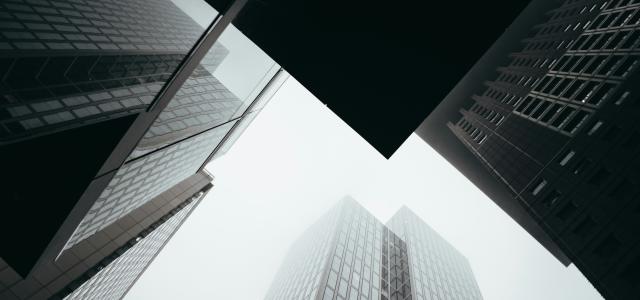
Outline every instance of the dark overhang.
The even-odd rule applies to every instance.
[[[449,1],[403,1],[363,0],[336,1],[318,0],[250,0],[232,23],[281,65],[287,71],[387,158],[400,146],[509,25],[527,4],[529,0]],[[223,11],[232,0],[208,0],[218,11]]]

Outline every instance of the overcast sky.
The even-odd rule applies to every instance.
[[[384,223],[403,204],[412,209],[468,258],[485,299],[551,300],[558,299],[603,299],[574,266],[567,268],[560,263],[466,179],[417,136],[413,134],[390,160],[386,160],[349,127],[296,81],[289,79],[229,152],[206,168],[215,176],[214,187],[128,294],[127,299],[263,299],[289,247],[303,231],[345,195],[351,195]]]

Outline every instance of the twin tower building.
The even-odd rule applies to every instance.
[[[404,300],[457,299],[480,300],[482,297],[467,259],[407,207],[402,207],[385,225],[352,198],[346,197],[303,233],[290,250],[267,295],[267,300],[288,299],[339,300],[346,299]]]

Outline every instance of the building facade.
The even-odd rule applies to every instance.
[[[637,171],[640,142],[638,135],[640,79],[637,70],[640,59],[640,3],[633,1],[572,1],[557,2],[554,8],[546,11],[544,21],[532,27],[527,35],[520,35],[521,45],[517,51],[510,53],[506,65],[493,67],[498,77],[483,76],[484,88],[469,98],[449,99],[452,105],[458,105],[459,114],[449,119],[448,128],[470,155],[488,171],[488,178],[506,189],[507,193],[492,193],[491,183],[477,179],[471,179],[502,207],[519,206],[546,234],[548,241],[533,233],[549,249],[558,248],[561,253],[555,255],[566,264],[573,262],[606,299],[634,299],[640,297],[640,222],[640,207],[636,200],[640,184]],[[446,150],[439,151],[469,177],[473,172],[459,158],[448,155]],[[420,131],[425,140],[434,144],[452,143],[441,138],[435,139],[427,127]]]
[[[406,208],[398,212],[387,227],[351,198],[347,197],[335,206],[317,222],[304,232],[300,238],[293,244],[265,299],[320,299],[324,300],[345,299],[374,299],[378,300],[431,299],[482,299],[470,267],[466,259],[451,246],[441,247],[447,243],[416,216]],[[431,261],[423,260],[424,256],[438,258]],[[409,222],[414,227],[404,227],[405,221]],[[434,251],[425,254],[419,251]],[[437,260],[445,256],[447,260]],[[395,228],[402,232],[397,234]],[[424,280],[419,279],[424,274]]]
[[[397,234],[399,238],[405,241],[410,265],[409,269],[414,288],[415,299],[482,299],[479,288],[471,271],[468,260],[419,217],[404,205],[387,223],[389,229]]]
[[[121,299],[185,220],[205,196],[212,187],[212,178],[208,173],[198,172],[106,227],[64,252],[58,259],[38,265],[26,276],[21,276],[0,257],[0,299]]]
[[[4,199],[0,219],[3,235],[0,251],[0,299],[121,299],[211,187],[211,177],[203,170],[207,162],[226,153],[288,76],[278,65],[230,24],[239,9],[232,7],[222,15],[204,1],[143,0],[124,1],[116,0],[32,1],[11,0],[0,3],[0,163],[3,167],[3,187],[0,198]],[[40,186],[33,188],[36,176]]]
[[[111,0],[43,1],[10,0],[0,3],[0,162],[8,175],[0,199],[11,199],[2,210],[2,228],[10,228],[28,219],[39,219],[39,226],[22,226],[22,230],[7,230],[0,252],[0,257],[24,278],[40,264],[55,261],[79,245],[202,170],[209,161],[225,153],[288,76],[276,63],[230,24],[238,9],[220,14],[204,1],[139,0],[129,1]],[[45,179],[40,190],[31,188],[34,168]],[[55,203],[42,200],[56,198]],[[31,209],[34,202],[39,209]]]

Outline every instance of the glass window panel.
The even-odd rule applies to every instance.
[[[242,116],[250,105],[280,69],[278,65],[238,30],[231,26],[226,29],[201,62],[153,124],[129,158],[133,159],[157,149]],[[260,97],[266,101],[269,97]]]
[[[203,0],[113,0],[111,5],[106,5],[101,1],[85,1],[82,6],[69,5],[63,12],[56,7],[57,3],[48,1],[26,2],[22,5],[1,5],[0,10],[5,22],[16,23],[16,28],[5,28],[0,39],[4,54],[0,62],[0,74],[5,80],[0,86],[0,95],[12,101],[0,101],[0,111],[28,103],[51,113],[44,116],[35,111],[19,116],[0,116],[0,123],[17,123],[4,138],[8,140],[36,134],[68,129],[139,112],[146,109],[199,38],[217,15],[216,11]],[[30,20],[22,19],[23,9],[30,10]],[[74,23],[68,23],[68,14],[74,15]],[[49,104],[61,102],[65,104],[56,107]],[[99,14],[85,11],[99,11]]]

